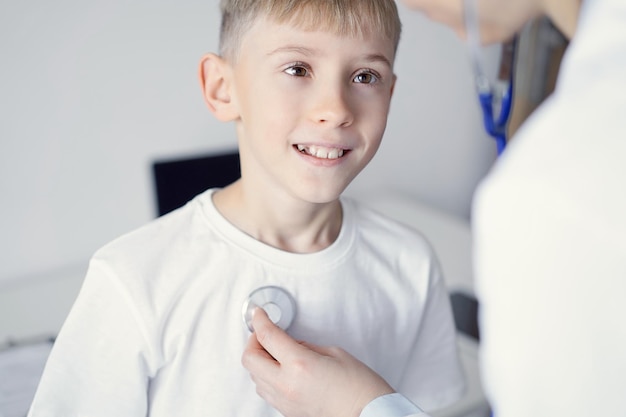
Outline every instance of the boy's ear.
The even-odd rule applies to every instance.
[[[230,66],[224,59],[213,53],[209,53],[202,57],[199,67],[199,78],[203,95],[206,103],[208,107],[218,120],[226,122],[236,119],[239,115],[232,99],[232,93],[231,89],[232,85]]]
[[[395,73],[394,72],[391,88],[390,95],[393,96],[397,79],[397,77]]]

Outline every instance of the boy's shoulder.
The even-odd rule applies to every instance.
[[[114,259],[121,263],[153,262],[157,260],[164,260],[165,254],[178,246],[194,241],[197,234],[204,232],[204,228],[198,226],[198,222],[202,222],[202,203],[206,193],[203,193],[194,198],[185,205],[115,238],[97,250],[93,257],[95,259]]]
[[[426,252],[430,253],[432,249],[430,244],[422,232],[412,226],[393,218],[388,214],[383,211],[361,201],[348,197],[342,197],[345,206],[351,209],[347,211],[353,213],[355,226],[359,232],[360,238],[372,239],[380,243],[378,245],[385,245],[404,246],[413,249],[420,249]]]

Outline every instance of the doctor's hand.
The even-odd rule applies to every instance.
[[[249,371],[257,387],[258,394],[286,417],[358,417],[365,406],[376,397],[395,392],[392,388],[375,372],[342,349],[334,347],[323,347],[296,341],[271,322],[263,310],[257,307],[253,319],[253,327],[255,331],[251,336],[242,358],[242,363]]]

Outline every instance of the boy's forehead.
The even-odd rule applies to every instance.
[[[277,22],[268,18],[263,18],[257,20],[247,31],[242,40],[242,46],[249,44],[260,52],[260,48],[265,54],[274,55],[280,53],[299,53],[307,55],[322,54],[325,49],[329,51],[343,45],[350,45],[352,52],[356,53],[360,52],[368,56],[373,60],[385,61],[391,66],[395,57],[393,41],[379,36],[375,36],[371,31],[364,30],[359,34],[341,34],[331,28],[309,28],[290,22]],[[328,38],[332,38],[332,42],[327,42]]]
[[[377,39],[387,39],[391,41],[394,57],[397,49],[402,28],[402,24],[399,18],[396,0],[221,0],[222,21],[220,32],[220,53],[226,58],[234,63],[239,59],[243,41],[251,28],[264,20],[272,20],[279,24],[285,24],[307,31],[324,31],[352,38],[368,39],[370,36]]]

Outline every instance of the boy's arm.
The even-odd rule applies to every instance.
[[[365,365],[340,348],[323,347],[297,342],[270,321],[262,309],[256,309],[253,321],[255,332],[250,338],[242,359],[244,366],[250,371],[252,379],[256,384],[258,394],[285,416],[320,416],[365,417],[369,416],[390,417],[426,416],[419,409],[393,390],[381,377]]]
[[[449,405],[460,399],[465,391],[465,377],[458,352],[457,339],[457,334],[448,290],[443,279],[439,263],[433,253],[428,270],[429,284],[422,311],[418,336],[414,342],[411,356],[405,365],[407,370],[400,383],[395,388],[409,399],[427,410],[439,409]]]
[[[147,353],[146,333],[127,295],[118,284],[118,278],[106,268],[92,262],[87,276],[76,301],[56,340],[48,360],[28,416],[33,417],[87,416],[94,417],[133,417],[147,415],[147,390],[150,358]]]

